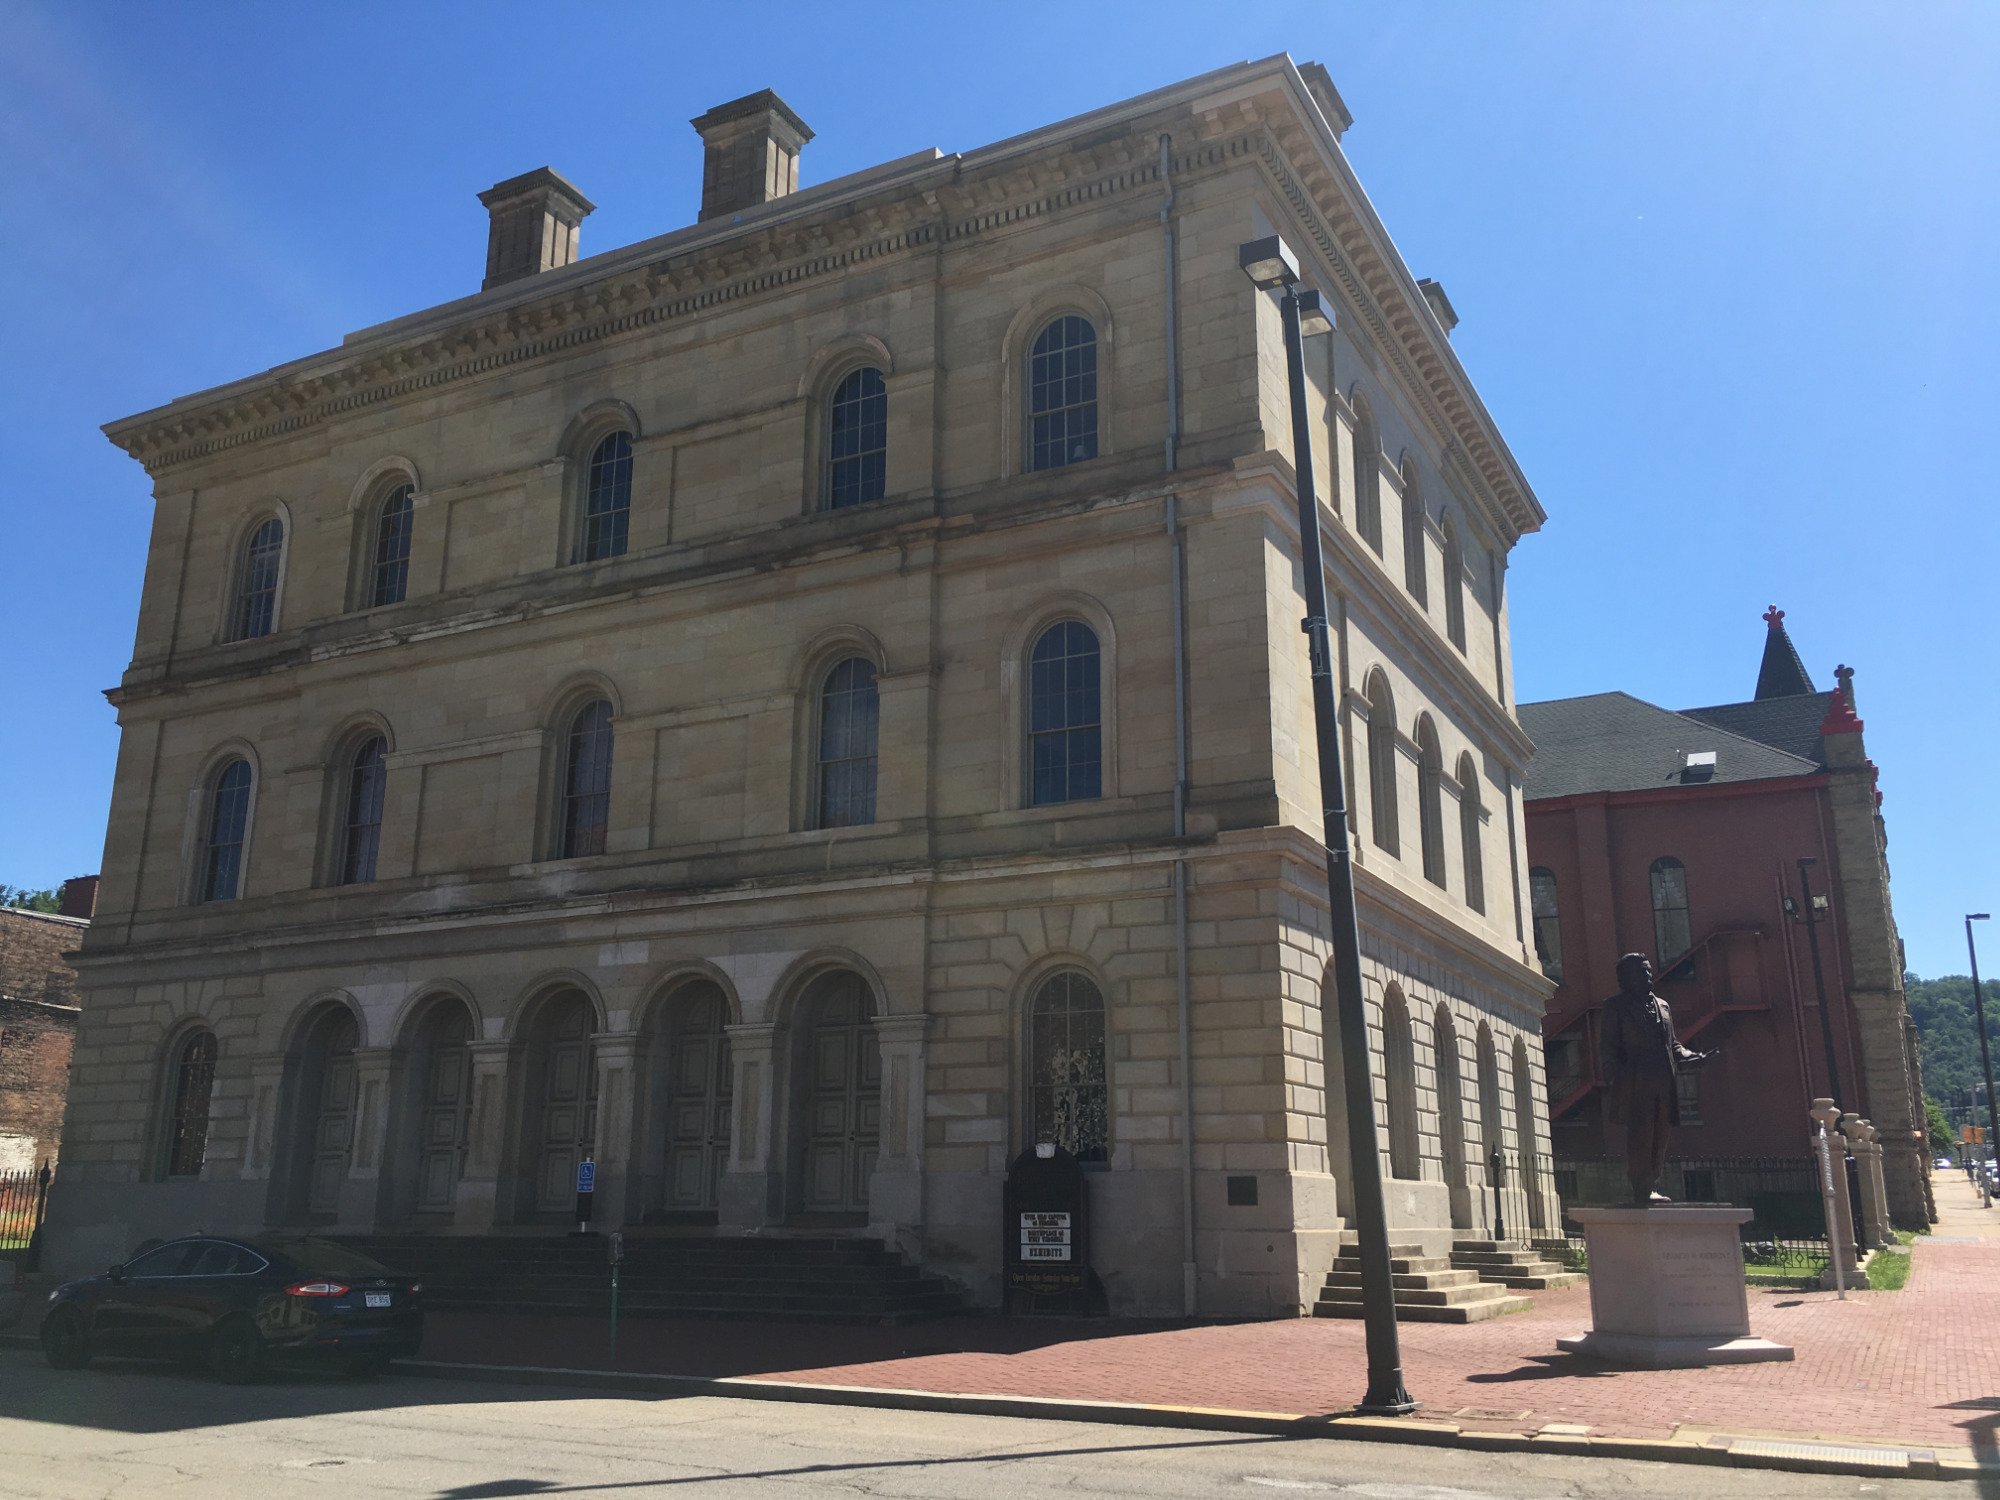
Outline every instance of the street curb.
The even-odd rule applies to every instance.
[[[943,1393],[910,1389],[764,1380],[748,1377],[702,1377],[590,1369],[406,1360],[394,1363],[397,1371],[418,1377],[680,1397],[701,1396],[1262,1435],[1395,1442],[1479,1452],[1509,1452],[1715,1465],[1815,1474],[1936,1479],[2000,1472],[2000,1464],[1982,1464],[1971,1450],[1940,1450],[1905,1444],[1826,1441],[1799,1437],[1778,1444],[1794,1452],[1771,1452],[1769,1441],[1758,1440],[1766,1451],[1732,1451],[1732,1443],[1751,1439],[1711,1433],[1698,1440],[1466,1430],[1447,1420],[1288,1413],[1040,1397]]]

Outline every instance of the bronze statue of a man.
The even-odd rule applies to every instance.
[[[1599,1047],[1600,1076],[1606,1088],[1606,1116],[1609,1123],[1625,1123],[1627,1168],[1634,1203],[1643,1204],[1668,1201],[1660,1190],[1671,1127],[1680,1124],[1677,1069],[1704,1061],[1713,1053],[1695,1052],[1678,1042],[1668,1004],[1652,992],[1653,971],[1649,960],[1640,953],[1623,955],[1616,968],[1621,991],[1605,1001],[1600,1024]]]

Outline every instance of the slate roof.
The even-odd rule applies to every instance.
[[[1657,707],[1620,691],[1518,705],[1519,720],[1537,746],[1526,776],[1526,797],[1536,799],[1591,793],[1634,791],[1682,785],[1688,753],[1716,751],[1715,770],[1699,784],[1725,784],[1795,776],[1818,771],[1817,726],[1829,693],[1735,705],[1683,714]],[[1737,731],[1714,718],[1741,710],[1776,710],[1816,704],[1811,722],[1812,758]],[[1789,716],[1779,720],[1777,728],[1795,738],[1795,726]]]
[[[1702,721],[1825,767],[1825,754],[1820,729],[1835,696],[1834,690],[1684,710],[1684,715]]]
[[[1766,611],[1767,637],[1753,698],[1760,700],[1814,693],[1814,685],[1783,623],[1785,613],[1774,604]]]

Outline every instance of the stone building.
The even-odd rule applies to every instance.
[[[96,877],[81,877],[64,883],[56,913],[13,907],[0,908],[0,1176],[32,1171],[59,1158],[70,1063],[78,1015],[76,975],[70,959],[86,933],[98,884]]]
[[[1773,605],[1753,699],[1675,713],[1617,692],[1520,706],[1537,746],[1528,781],[1527,830],[1535,934],[1541,965],[1558,986],[1546,1018],[1555,1153],[1564,1171],[1622,1182],[1622,1171],[1592,1172],[1590,1164],[1623,1154],[1603,1116],[1595,1037],[1602,1000],[1617,989],[1615,962],[1627,950],[1650,955],[1684,1043],[1718,1055],[1682,1078],[1681,1120],[1672,1154],[1703,1175],[1691,1195],[1707,1196],[1754,1191],[1742,1158],[1809,1158],[1811,1100],[1825,1095],[1878,1127],[1892,1220],[1913,1229],[1934,1220],[1917,1034],[1904,997],[1902,951],[1890,898],[1886,827],[1848,667],[1830,692],[1815,689]],[[1817,933],[1806,930],[1798,860],[1808,857]],[[1813,976],[1816,935],[1822,977]]]
[[[1097,1270],[1114,1311],[1289,1314],[1312,1302],[1341,1229],[1346,1131],[1322,1090],[1327,928],[1279,309],[1237,266],[1245,240],[1282,232],[1340,323],[1307,347],[1361,871],[1368,1010],[1397,1237],[1440,1241],[1486,1212],[1468,1167],[1497,1142],[1528,1160],[1537,1222],[1551,1210],[1538,1024],[1549,985],[1531,963],[1518,891],[1526,740],[1511,711],[1505,562],[1543,513],[1449,346],[1450,303],[1405,268],[1340,151],[1348,117],[1323,69],[1281,57],[1228,68],[962,155],[928,151],[798,190],[805,124],[769,91],[697,118],[707,162],[697,223],[580,259],[585,194],[546,167],[493,187],[483,290],[107,428],[153,478],[157,511],[133,662],[113,697],[124,729],[52,1255],[76,1266],[192,1224],[522,1232],[566,1222],[577,1159],[596,1161],[598,1218],[666,1233],[872,1233],[990,1302],[997,1294],[1001,1184],[1015,1153],[1055,1138],[1089,1163]]]

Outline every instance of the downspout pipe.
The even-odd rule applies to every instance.
[[[1187,860],[1178,854],[1172,866],[1175,943],[1175,971],[1181,1101],[1182,1253],[1183,1315],[1193,1318],[1199,1309],[1196,1247],[1194,1109]],[[1181,529],[1177,492],[1169,487],[1164,520],[1170,545],[1170,566],[1175,772],[1173,795],[1173,833],[1177,843],[1186,840],[1189,772],[1185,590],[1185,539]],[[1181,424],[1180,368],[1178,350],[1178,275],[1171,135],[1159,137],[1159,171],[1163,189],[1160,217],[1163,238],[1167,419],[1163,459],[1168,474],[1177,471]]]

